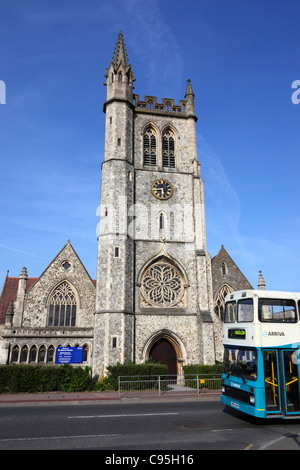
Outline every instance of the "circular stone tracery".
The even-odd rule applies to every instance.
[[[178,303],[182,298],[184,291],[182,277],[177,268],[170,264],[164,261],[159,261],[148,267],[143,276],[141,286],[142,294],[146,301],[150,303],[151,305],[156,306],[170,307]]]

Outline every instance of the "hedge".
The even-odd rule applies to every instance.
[[[31,393],[57,391],[72,392],[86,391],[94,389],[94,383],[89,368],[74,367],[68,364],[57,366],[25,365],[16,364],[4,365],[0,367],[0,393]]]
[[[216,362],[216,364],[212,365],[191,364],[183,366],[185,376],[189,375],[204,374],[213,374],[218,375],[222,374],[223,367],[223,363]]]
[[[137,376],[164,376],[168,375],[168,369],[166,365],[149,362],[140,364],[119,364],[107,367],[108,374],[107,377],[99,377],[97,384],[92,377],[90,368],[75,367],[68,364],[57,366],[51,366],[12,364],[0,366],[0,393],[32,393],[58,391],[69,392],[89,391],[97,389],[100,390],[118,390],[118,377],[123,376],[128,377],[128,380],[137,380]],[[213,374],[220,375],[222,372],[222,364],[218,363],[212,366],[202,365],[197,364],[187,365],[183,367],[185,376],[199,374]]]

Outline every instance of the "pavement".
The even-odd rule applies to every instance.
[[[124,393],[120,394],[116,391],[112,391],[100,392],[95,391],[91,392],[58,392],[36,393],[1,394],[0,395],[0,407],[7,406],[32,406],[63,405],[86,404],[98,404],[138,402],[177,401],[200,401],[215,400],[220,401],[220,392],[208,393],[200,393],[199,395],[191,394],[179,391],[173,394],[157,395],[152,395],[146,392],[141,392],[131,395]]]

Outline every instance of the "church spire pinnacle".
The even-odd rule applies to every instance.
[[[194,94],[191,84],[191,82],[190,77],[187,81],[187,85],[186,90],[185,97],[187,97],[187,95],[191,95],[194,96]]]
[[[109,66],[106,70],[106,82],[103,84],[108,86],[107,93],[107,101],[114,98],[122,99],[123,98],[131,102],[133,98],[132,99],[133,82],[135,81],[134,74],[128,60],[125,44],[122,31],[119,32],[119,33],[112,60]]]
[[[194,113],[195,113],[194,98],[194,92],[191,85],[191,81],[189,78],[187,81],[186,94],[185,92],[186,104],[186,114],[190,115],[196,118],[197,121],[197,119]]]
[[[261,269],[259,272],[258,287],[259,290],[265,290],[266,288],[265,280],[264,280]]]
[[[128,65],[128,61],[126,49],[122,31],[120,31],[115,48],[114,55],[112,61],[112,63],[115,69],[121,64],[126,68]]]

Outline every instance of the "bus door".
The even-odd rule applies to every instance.
[[[280,413],[287,415],[300,412],[299,387],[299,378],[298,363],[294,359],[293,355],[296,351],[292,350],[264,350],[263,356],[264,358],[265,389],[266,409],[267,414]]]
[[[264,350],[263,354],[264,362],[264,380],[265,390],[266,410],[267,414],[275,413],[277,414],[281,412],[281,404],[280,395],[279,378],[278,355],[277,350]]]
[[[299,362],[295,356],[295,350],[282,350],[283,373],[283,377],[285,400],[285,404],[286,414],[299,413],[300,409],[299,398],[299,381],[298,362]]]

